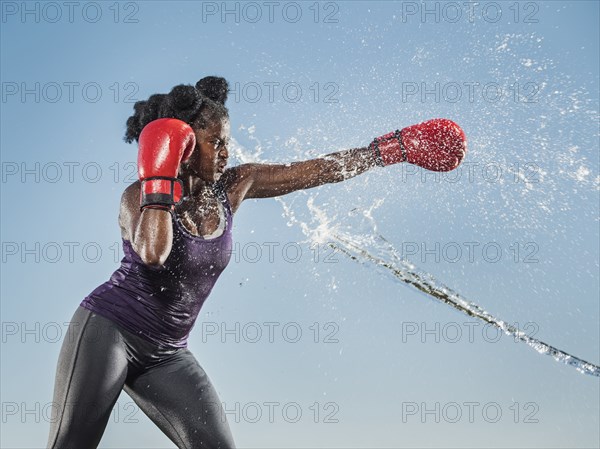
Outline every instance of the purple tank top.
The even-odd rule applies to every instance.
[[[220,189],[214,189],[224,206],[226,218],[225,231],[218,237],[206,239],[192,234],[186,230],[175,212],[171,212],[173,227],[173,240],[172,249],[165,263],[159,267],[148,267],[133,249],[130,241],[123,239],[124,257],[119,268],[113,273],[109,280],[97,288],[81,302],[81,306],[118,323],[129,331],[146,339],[160,346],[177,347],[186,347],[189,334],[204,303],[221,273],[227,265],[231,257],[232,241],[232,214],[226,193]]]

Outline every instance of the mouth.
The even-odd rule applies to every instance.
[[[225,170],[227,164],[225,163],[220,163],[217,167],[217,172],[223,174]]]

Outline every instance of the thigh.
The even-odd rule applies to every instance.
[[[127,360],[118,329],[111,321],[83,308],[79,307],[73,316],[61,348],[57,366],[54,391],[53,412],[48,443],[48,448],[96,448],[101,438],[112,409],[123,387],[127,373]]]
[[[219,398],[208,376],[188,349],[183,349],[168,358],[165,362],[151,368],[142,374],[127,382],[125,390],[151,420],[180,448],[190,449],[194,448],[234,448],[235,444]]]

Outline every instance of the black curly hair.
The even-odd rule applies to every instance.
[[[167,94],[153,94],[145,101],[139,101],[134,104],[134,114],[127,119],[126,127],[127,127],[124,139],[128,144],[138,140],[140,133],[147,124],[154,120],[161,118],[175,118],[183,121],[197,128],[205,129],[211,124],[229,117],[228,111],[225,105],[229,89],[228,83],[223,77],[208,76],[198,81],[195,86],[182,84],[176,86]]]

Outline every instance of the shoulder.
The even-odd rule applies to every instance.
[[[227,168],[218,182],[222,184],[226,189],[235,187],[237,185],[242,182],[246,182],[251,179],[252,175],[255,171],[255,166],[259,164],[249,164],[243,164],[233,167]]]
[[[255,168],[253,167],[257,164],[243,164],[233,167],[227,168],[217,183],[226,194],[232,210],[235,213],[244,199],[254,179]]]
[[[138,180],[128,186],[124,191],[121,197],[121,202],[120,204],[122,212],[124,208],[129,209],[136,209],[139,207],[140,185],[140,181]]]
[[[140,188],[140,181],[136,181],[128,186],[124,191],[121,197],[119,216],[119,223],[121,230],[122,237],[127,240],[131,240],[131,223],[136,222],[140,214],[139,206]]]

